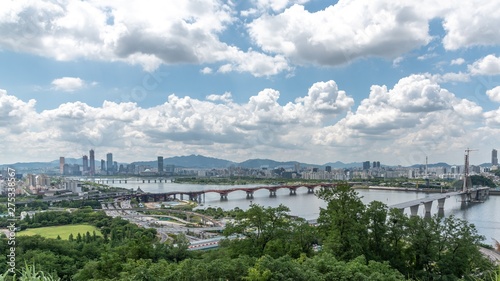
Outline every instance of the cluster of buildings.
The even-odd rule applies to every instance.
[[[361,180],[398,178],[415,179],[428,179],[457,180],[463,178],[465,166],[456,165],[452,166],[445,165],[428,167],[427,164],[412,167],[392,166],[382,166],[379,161],[364,161],[360,167],[340,168],[333,168],[329,166],[317,167],[319,166],[303,167],[298,163],[292,165],[275,167],[263,166],[256,168],[247,168],[236,166],[214,169],[180,168],[173,165],[165,165],[163,156],[158,156],[156,163],[148,165],[130,164],[119,164],[113,160],[113,153],[106,153],[106,160],[101,159],[100,163],[95,161],[95,151],[91,149],[88,156],[83,154],[81,165],[66,163],[64,156],[59,159],[59,173],[40,173],[16,174],[18,193],[27,192],[33,194],[42,194],[55,191],[79,193],[81,188],[77,181],[70,180],[72,176],[92,177],[97,176],[159,176],[163,177],[176,176],[190,176],[215,178],[220,177],[288,178],[326,180]],[[469,174],[485,174],[498,169],[498,150],[493,149],[491,155],[491,165],[485,166],[469,165]],[[4,186],[8,177],[6,169],[0,171],[0,186]]]
[[[59,162],[59,174],[63,176],[84,176],[88,177],[101,176],[126,175],[157,176],[174,176],[175,165],[164,165],[164,160],[162,156],[158,156],[157,160],[157,164],[154,168],[150,165],[120,164],[113,160],[113,153],[106,153],[106,160],[102,159],[97,163],[95,159],[95,152],[92,148],[89,152],[89,156],[85,155],[82,156],[82,164],[72,164],[66,163],[65,157],[60,157]]]
[[[52,196],[56,194],[81,194],[82,190],[82,182],[68,178],[55,177],[44,174],[32,174],[30,173],[26,175],[20,175],[17,177],[15,188],[15,194],[20,195],[39,195]],[[6,195],[8,190],[5,188],[7,181],[7,176],[0,176],[0,191],[2,195]]]

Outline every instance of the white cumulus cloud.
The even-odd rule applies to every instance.
[[[463,58],[456,58],[458,59],[454,59],[449,63],[452,65],[461,65],[466,62],[465,61]]]
[[[500,57],[496,57],[495,55],[491,54],[485,57],[480,59],[476,61],[472,64],[467,67],[472,75],[499,75],[500,73]]]
[[[459,6],[452,1],[444,1],[448,7],[442,11],[441,16],[443,19],[443,26],[446,32],[443,42],[445,49],[452,50],[474,46],[491,46],[500,44],[500,29],[497,27],[500,26],[500,15],[494,11],[500,10],[500,1],[478,0],[462,1]],[[427,2],[429,6],[435,1]]]
[[[498,86],[494,88],[487,91],[486,92],[487,95],[492,101],[500,103],[500,86]]]
[[[302,6],[294,5],[278,15],[265,15],[248,24],[249,33],[254,42],[267,52],[282,54],[288,57],[295,63],[313,63],[323,65],[335,65],[347,63],[358,58],[370,56],[376,56],[394,59],[401,55],[415,48],[426,45],[432,39],[428,32],[428,14],[422,13],[424,9],[394,1],[345,1],[341,0],[335,5],[327,7],[323,10],[311,13]]]
[[[85,87],[85,81],[77,77],[61,77],[63,78],[54,79],[51,83],[54,89],[58,91],[71,92],[78,90],[84,87]]]
[[[257,76],[271,75],[287,70],[286,61],[279,57],[275,57],[260,53],[245,52],[220,40],[219,35],[235,21],[232,5],[215,0],[205,1],[187,0],[175,4],[159,1],[146,5],[141,1],[81,1],[73,0],[56,2],[19,0],[3,2],[0,14],[0,47],[20,52],[25,52],[61,60],[74,60],[80,58],[109,61],[124,61],[131,64],[139,64],[147,71],[155,71],[161,64],[198,63],[230,63],[235,71],[248,72]],[[253,65],[247,60],[257,60],[257,65]]]
[[[355,147],[376,153],[390,153],[395,157],[401,157],[398,161],[405,164],[412,164],[404,155],[410,155],[410,151],[420,150],[427,153],[450,149],[451,145],[456,146],[460,144],[457,139],[467,144],[472,139],[467,139],[465,127],[472,128],[481,122],[482,114],[482,108],[473,102],[457,98],[454,94],[440,87],[434,80],[424,75],[412,75],[401,79],[391,90],[384,86],[373,85],[368,98],[362,100],[356,111],[350,112],[342,119],[332,126],[327,126],[317,131],[313,137],[313,143],[341,147],[346,151],[362,155]]]

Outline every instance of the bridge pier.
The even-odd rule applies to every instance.
[[[468,192],[460,194],[461,198],[461,202],[470,202],[471,200],[471,194]]]
[[[246,198],[249,199],[253,199],[254,198],[253,193],[255,192],[251,191],[246,191]]]
[[[227,193],[220,193],[220,200],[223,201],[227,201],[228,200],[227,195]]]
[[[114,184],[114,180],[112,180],[113,185]]]
[[[148,178],[148,183],[150,183],[150,180]]]
[[[418,214],[418,212],[419,204],[411,206],[410,205],[411,216],[417,216]]]
[[[190,195],[190,200],[198,203],[202,203],[202,198],[201,194],[197,194],[195,193]]]
[[[296,195],[296,189],[290,188],[289,187],[290,193],[290,195]]]
[[[124,181],[126,185],[127,181],[127,180]]]
[[[431,213],[431,209],[433,201],[428,201],[430,202],[426,202],[424,203],[425,211],[426,215]]]
[[[440,198],[442,199],[438,199],[438,210],[444,210],[444,206],[445,200],[447,198]]]
[[[270,194],[269,197],[276,197],[276,190],[269,190]]]
[[[143,183],[145,183],[145,180],[142,180]]]
[[[312,187],[308,187],[308,189],[307,193],[309,194],[313,194],[314,192],[314,188]]]
[[[489,189],[483,189],[481,190],[477,190],[476,193],[477,193],[476,196],[476,200],[481,201],[483,201],[487,199],[489,195]]]

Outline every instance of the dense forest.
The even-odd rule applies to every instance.
[[[225,227],[224,234],[228,239],[223,240],[218,249],[207,251],[189,251],[186,236],[176,235],[173,242],[160,244],[155,230],[141,228],[120,218],[109,218],[101,211],[95,211],[87,207],[73,212],[44,212],[22,221],[22,225],[29,228],[54,225],[87,223],[99,228],[103,236],[88,234],[74,234],[72,239],[47,239],[37,236],[16,238],[16,257],[19,268],[17,275],[27,275],[35,269],[46,278],[37,280],[154,280],[369,280],[493,280],[498,273],[494,265],[480,253],[479,248],[482,238],[471,223],[452,217],[442,218],[435,216],[431,218],[410,217],[377,201],[364,205],[355,191],[346,184],[341,184],[335,189],[323,189],[316,194],[328,203],[327,207],[321,210],[317,226],[310,225],[303,219],[290,216],[287,206],[265,207],[254,204],[247,210],[236,212],[236,218]],[[7,272],[6,256],[9,250],[5,236],[0,244],[0,271]]]

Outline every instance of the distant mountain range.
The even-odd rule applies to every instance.
[[[239,163],[227,160],[199,155],[190,155],[188,156],[177,156],[168,158],[164,158],[164,165],[174,165],[177,167],[205,169],[227,168],[232,166],[246,168],[260,168],[264,167],[271,168],[277,168],[281,167],[286,168],[290,168],[298,164],[302,167],[312,167],[323,168],[330,165],[333,169],[362,167],[362,162],[343,163],[339,161],[326,163],[322,165],[297,162],[298,161],[290,161],[282,162],[269,159],[250,159]],[[38,169],[59,168],[59,160],[55,160],[48,162],[37,162],[17,163],[6,165],[0,165],[0,168],[10,167],[20,169]],[[131,163],[137,165],[145,165],[153,167],[157,167],[157,160],[151,161],[139,161]],[[70,164],[77,164],[82,165],[82,159],[70,158],[65,158],[65,163]],[[451,167],[451,165],[444,163],[436,163],[432,164],[428,164],[428,167]],[[410,167],[417,168],[426,164],[417,164]],[[488,162],[480,165],[483,166],[492,166]],[[96,161],[96,167],[100,167],[100,162]],[[129,164],[127,163],[118,163],[121,164]]]

